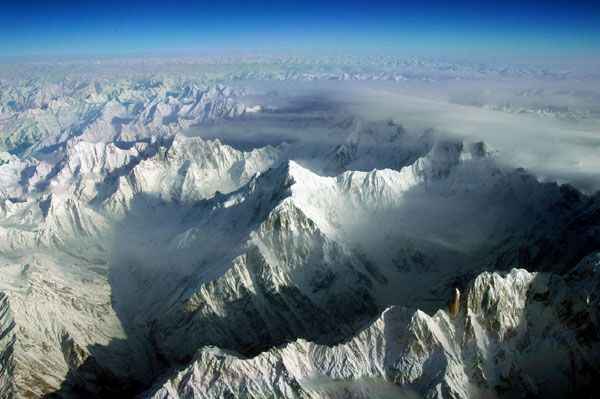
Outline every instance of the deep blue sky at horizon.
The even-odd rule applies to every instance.
[[[437,1],[333,1],[263,1],[259,3],[248,1],[207,2],[201,1],[65,1],[16,1],[0,0],[0,56],[175,53],[246,50],[466,50],[600,53],[600,5],[593,2],[484,1],[441,2]]]

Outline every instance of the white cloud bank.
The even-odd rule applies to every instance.
[[[499,160],[512,167],[522,167],[536,175],[539,179],[561,183],[570,183],[586,192],[600,190],[600,126],[595,118],[588,121],[574,121],[495,111],[401,94],[379,89],[361,89],[359,93],[343,97],[356,99],[349,102],[354,112],[365,117],[377,119],[390,117],[402,124],[409,130],[431,128],[442,133],[472,141],[482,140],[497,152]]]

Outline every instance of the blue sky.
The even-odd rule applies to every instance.
[[[523,1],[519,2],[479,1],[446,2],[428,1],[334,1],[211,1],[110,1],[100,2],[0,0],[0,55],[46,55],[172,53],[176,54],[244,50],[410,50],[441,50],[540,51],[600,52],[600,6],[590,2],[551,2]]]

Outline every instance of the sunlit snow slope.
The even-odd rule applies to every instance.
[[[331,58],[331,69],[322,69],[317,61],[256,60],[228,69],[231,59],[215,61],[213,73],[204,65],[197,74],[156,60],[153,74],[133,62],[119,68],[73,64],[75,77],[56,78],[66,66],[27,66],[34,77],[26,79],[4,65],[0,90],[0,236],[0,397],[63,397],[242,398],[287,397],[313,398],[430,397],[559,397],[588,394],[598,388],[599,325],[598,302],[600,231],[600,195],[544,179],[508,161],[503,152],[475,137],[452,135],[435,123],[429,126],[357,116],[321,92],[309,92],[272,81],[384,81],[388,84],[507,78],[506,70],[462,65],[456,69],[422,60]],[[596,118],[591,110],[572,109],[568,115],[536,115],[540,118]],[[546,78],[538,69],[523,69],[507,74],[511,79]],[[574,71],[571,79],[593,79],[586,73]]]

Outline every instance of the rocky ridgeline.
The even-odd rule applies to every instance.
[[[210,347],[198,351],[191,365],[173,374],[159,387],[147,394],[150,398],[227,397],[262,398],[267,397],[316,398],[435,397],[561,397],[577,392],[584,395],[598,388],[598,381],[585,376],[598,375],[597,357],[599,353],[600,316],[598,298],[600,257],[594,254],[563,277],[547,273],[532,273],[522,269],[514,269],[505,274],[483,272],[470,284],[459,305],[452,306],[451,311],[441,310],[432,315],[401,307],[389,307],[373,322],[349,340],[338,345],[328,346],[305,340],[299,340],[249,358],[233,352]]]
[[[146,82],[138,87],[104,88],[94,85],[72,90],[85,92],[85,107],[70,103],[56,88],[3,108],[8,118],[1,121],[3,144],[21,155],[0,156],[0,340],[1,394],[23,397],[55,393],[65,396],[130,396],[153,386],[156,397],[224,396],[263,397],[271,393],[286,397],[367,397],[393,395],[455,396],[517,395],[548,396],[587,391],[598,373],[592,358],[597,354],[596,259],[575,267],[584,256],[600,246],[600,201],[567,186],[539,182],[525,171],[505,168],[484,144],[441,139],[432,132],[410,132],[390,121],[369,122],[353,120],[344,125],[338,141],[322,143],[285,142],[242,151],[220,141],[183,136],[179,132],[193,122],[244,115],[243,94],[221,86],[199,87]],[[549,370],[533,367],[549,347],[557,353]],[[501,273],[516,266],[529,269]]]

